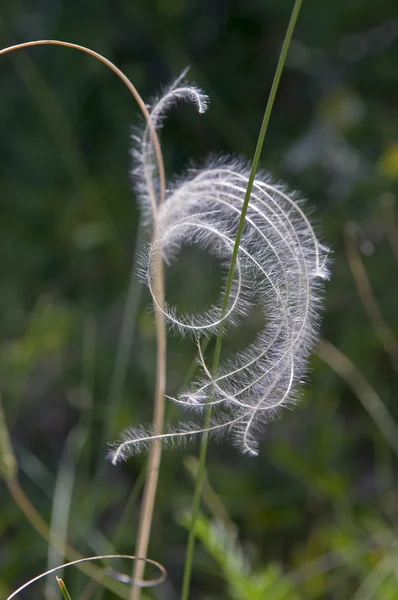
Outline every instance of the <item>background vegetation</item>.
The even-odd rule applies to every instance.
[[[305,0],[266,139],[262,166],[308,196],[327,243],[334,249],[333,277],[327,288],[323,336],[335,346],[320,344],[301,403],[270,427],[259,458],[242,457],[228,444],[211,444],[203,516],[199,524],[192,599],[398,599],[398,550],[395,537],[398,524],[397,437],[398,343],[398,229],[394,204],[398,178],[398,9],[395,0],[337,0],[328,3]],[[85,555],[108,552],[112,544],[118,552],[133,552],[144,456],[115,469],[104,458],[106,446],[124,427],[150,419],[155,365],[154,327],[147,291],[135,287],[125,315],[132,261],[137,241],[139,214],[128,173],[131,126],[140,120],[131,96],[113,74],[91,58],[63,48],[43,47],[3,57],[0,64],[1,282],[0,307],[0,387],[19,465],[21,483],[36,507],[58,533],[67,528],[70,543]],[[56,38],[84,44],[106,55],[124,70],[147,100],[190,64],[190,76],[210,94],[211,106],[204,117],[184,105],[173,112],[161,137],[168,174],[182,172],[187,163],[199,164],[210,153],[228,152],[251,157],[292,3],[288,0],[203,0],[37,1],[2,0],[0,7],[0,46],[38,38]],[[196,446],[187,449],[164,453],[150,553],[168,568],[169,581],[153,593],[154,598],[177,599],[186,543],[186,512],[190,510]],[[56,560],[0,483],[0,597],[5,597],[18,585]],[[206,307],[219,291],[219,270],[207,256],[187,250],[167,275],[167,293],[184,307]],[[168,388],[172,392],[182,384],[196,352],[192,344],[169,336]],[[256,332],[259,317],[254,313],[243,330],[229,334],[226,352],[233,352]],[[72,599],[92,596],[86,580],[75,571],[64,574]],[[48,585],[25,597],[61,598],[59,590]]]

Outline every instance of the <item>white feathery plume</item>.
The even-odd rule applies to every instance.
[[[213,434],[229,434],[234,444],[246,453],[257,454],[259,434],[266,423],[276,416],[282,408],[296,402],[298,388],[304,377],[309,354],[317,338],[323,279],[328,279],[327,248],[320,244],[303,209],[303,202],[297,193],[289,193],[283,185],[274,183],[268,175],[260,172],[255,179],[246,217],[235,269],[235,275],[227,309],[223,315],[220,302],[201,314],[183,314],[174,306],[156,307],[163,311],[171,327],[183,335],[192,335],[197,340],[202,375],[171,401],[199,412],[211,405],[215,406],[212,421],[206,430]],[[140,140],[140,150],[133,155],[139,160],[134,173],[143,206],[153,220],[155,233],[145,258],[144,277],[155,303],[156,299],[152,289],[155,269],[160,257],[168,264],[176,260],[183,244],[196,244],[229,268],[249,177],[249,168],[238,161],[225,158],[214,160],[201,169],[189,171],[186,177],[170,188],[162,205],[157,199],[156,169],[151,139],[146,128]],[[238,324],[254,305],[261,305],[267,322],[251,347],[221,364],[215,378],[206,364],[200,345],[201,337],[216,333],[222,324]],[[205,430],[194,423],[183,422],[157,436],[147,427],[126,430],[121,441],[114,445],[110,454],[113,464],[147,448],[155,436],[172,445],[189,439]],[[178,99],[192,100],[202,113],[206,107],[206,98],[199,88],[185,85],[179,78],[154,106],[150,115],[154,126],[159,129],[166,110]]]

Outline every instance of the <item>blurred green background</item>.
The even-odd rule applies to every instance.
[[[320,344],[300,404],[269,427],[258,458],[243,457],[226,442],[210,446],[207,483],[194,569],[191,599],[288,600],[398,599],[398,482],[397,478],[398,302],[398,209],[394,208],[398,184],[398,8],[396,0],[336,0],[332,2],[304,1],[263,150],[262,167],[307,196],[323,238],[333,249],[333,277],[327,287],[322,335],[330,344]],[[3,56],[0,61],[0,245],[1,267],[0,322],[0,387],[23,488],[44,519],[85,556],[114,550],[133,554],[145,457],[137,457],[114,469],[105,459],[107,445],[124,427],[150,420],[154,385],[155,353],[154,325],[147,292],[130,276],[135,249],[144,243],[131,179],[130,136],[141,117],[132,98],[114,74],[92,58],[71,50],[48,46]],[[161,136],[168,178],[182,173],[188,164],[200,164],[209,153],[252,156],[292,4],[292,0],[149,0],[121,1],[3,0],[0,4],[0,47],[38,38],[55,38],[83,44],[107,56],[127,74],[147,101],[189,65],[189,76],[210,95],[210,107],[203,117],[185,104],[172,111]],[[164,453],[149,555],[167,566],[169,581],[143,597],[172,600],[178,598],[186,545],[186,514],[191,505],[197,444]],[[6,597],[15,587],[59,560],[26,520],[4,485],[0,483],[0,597]],[[167,293],[184,307],[203,308],[216,298],[220,288],[218,269],[207,256],[187,250],[167,275]],[[195,354],[194,344],[169,336],[168,389],[171,394],[181,386]],[[72,598],[100,598],[98,590],[75,570],[64,574]],[[25,593],[26,598],[61,598],[52,581]],[[259,325],[255,314],[247,325],[248,339]],[[239,341],[232,333],[225,350],[233,352]]]

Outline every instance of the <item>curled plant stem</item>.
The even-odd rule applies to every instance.
[[[75,560],[79,561],[83,559],[83,556],[68,544],[63,545],[55,538],[51,534],[50,528],[38,512],[29,499],[22,488],[17,478],[6,478],[6,484],[9,492],[15,503],[20,509],[35,530],[48,544],[52,546],[59,552],[64,553],[68,560]],[[121,593],[121,589],[119,584],[108,578],[104,580],[105,571],[101,569],[85,562],[77,563],[78,568],[88,576],[109,589],[119,597],[126,598],[126,593]]]
[[[353,276],[360,298],[373,327],[386,353],[395,372],[398,374],[398,342],[392,330],[384,318],[377,300],[374,293],[363,262],[358,251],[356,238],[357,226],[350,222],[346,227],[345,235],[347,260]]]
[[[227,309],[235,273],[235,268],[248,207],[265,137],[286,58],[303,0],[295,0],[293,8],[278,62],[265,111],[256,147],[239,223],[232,256],[221,314],[224,315]],[[182,588],[181,600],[188,600],[189,594],[195,546],[195,536],[196,524],[199,513],[202,488],[205,472],[205,465],[207,452],[209,433],[205,431],[202,436],[200,449],[198,471],[195,486],[191,520],[187,546]],[[225,327],[221,326],[217,337],[212,370],[213,376],[216,375],[220,362],[224,331]],[[208,428],[211,420],[212,409],[210,405],[205,416],[204,429]]]
[[[18,477],[18,463],[13,450],[7,425],[0,395],[0,473],[4,480],[9,492],[15,503],[38,534],[43,539],[56,550],[63,553],[70,560],[75,560],[80,561],[76,564],[86,575],[103,585],[120,597],[126,598],[126,593],[121,593],[120,586],[115,582],[109,579],[103,582],[105,571],[85,562],[83,556],[67,543],[58,539],[56,536],[52,535],[51,529],[38,512],[24,491],[19,482]]]
[[[136,557],[131,555],[112,554],[103,555],[88,557],[84,557],[59,566],[41,573],[28,581],[12,593],[6,600],[11,600],[16,597],[17,597],[20,592],[39,580],[67,567],[79,565],[92,562],[92,561],[114,559],[121,559],[136,560]],[[150,581],[144,581],[139,583],[144,587],[149,587],[160,584],[165,580],[167,573],[163,566],[155,561],[148,559],[145,560],[158,568],[160,574],[159,577]],[[112,569],[108,569],[107,572],[120,581],[125,582],[127,576],[122,573],[117,572]],[[131,579],[127,577],[128,580]]]
[[[89,577],[105,587],[121,598],[127,598],[127,591],[121,583],[109,578],[104,578],[106,571],[91,564],[95,557],[85,558],[69,544],[53,535],[50,528],[33,505],[21,486],[17,476],[18,464],[11,444],[0,397],[0,463],[1,473],[9,492],[15,503],[38,534],[49,545],[66,556],[68,560],[74,562],[79,569]],[[166,574],[162,566],[153,561],[148,561],[157,565],[165,578]],[[144,582],[139,582],[146,587],[152,585],[150,581]],[[62,566],[49,571],[54,572],[62,568]],[[120,555],[108,555],[109,559]]]

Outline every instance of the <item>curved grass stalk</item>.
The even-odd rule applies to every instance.
[[[41,45],[56,45],[78,50],[94,57],[107,66],[122,80],[134,97],[146,121],[145,136],[150,138],[150,149],[153,153],[157,170],[158,189],[155,189],[151,172],[145,171],[145,160],[148,156],[144,157],[144,173],[146,180],[146,186],[152,207],[154,220],[155,220],[157,202],[161,203],[165,200],[166,186],[163,159],[156,130],[156,126],[151,119],[148,109],[135,87],[126,75],[108,59],[93,50],[77,44],[56,40],[38,40],[11,46],[0,50],[0,56],[13,51]],[[137,555],[140,559],[135,562],[134,574],[134,581],[142,579],[152,519],[154,502],[156,492],[161,453],[161,443],[155,443],[151,449],[148,465],[148,474],[145,488],[143,504],[140,517],[139,532],[137,544]],[[163,429],[164,411],[165,378],[166,356],[166,334],[164,316],[158,311],[156,318],[157,352],[157,367],[155,401],[153,424],[154,430],[159,432]],[[164,297],[163,282],[163,269],[162,264],[160,260],[156,278],[156,292],[160,303]],[[140,588],[133,584],[132,591],[132,599],[139,600]]]

